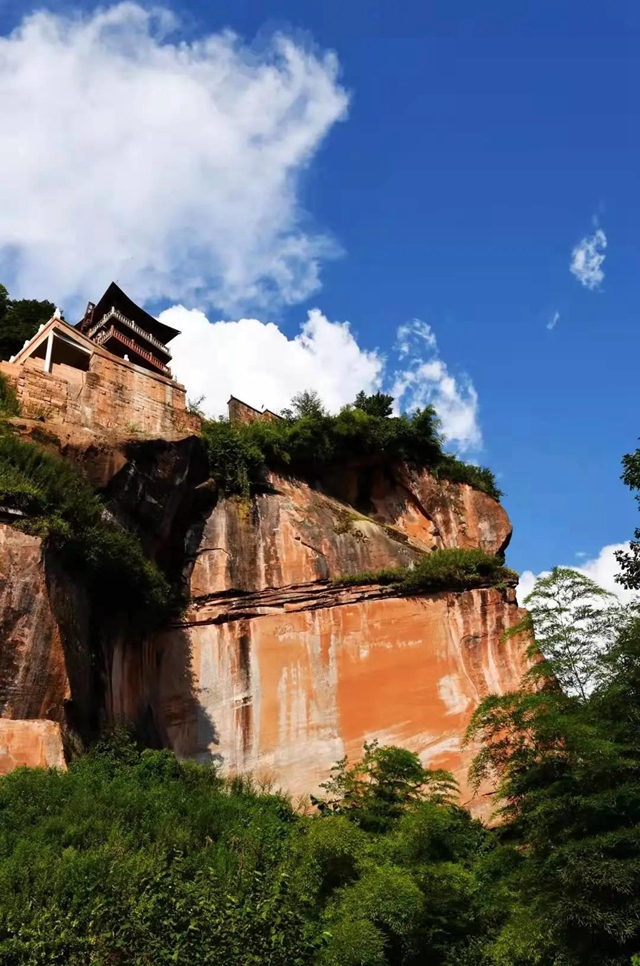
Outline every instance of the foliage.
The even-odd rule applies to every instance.
[[[19,415],[20,408],[15,391],[4,374],[0,372],[0,418],[5,417],[10,417]]]
[[[367,831],[384,832],[407,810],[424,800],[452,805],[458,786],[449,771],[425,769],[416,754],[405,749],[394,747],[379,747],[377,740],[364,744],[364,752],[360,761],[350,766],[346,757],[337,762],[332,769],[332,778],[321,786],[331,796],[326,800],[312,799],[322,813],[331,812],[344,815]]]
[[[626,588],[635,590],[640,589],[640,528],[636,528],[628,551],[618,551],[615,555],[620,565],[620,576],[616,578]],[[625,455],[622,461],[623,466],[622,481],[633,491],[640,491],[640,449],[636,449],[633,453]],[[640,506],[640,492],[635,498]]]
[[[472,717],[468,737],[483,742],[471,772],[477,784],[489,775],[497,778],[502,823],[496,834],[498,847],[485,864],[489,896],[500,927],[486,952],[489,962],[507,966],[627,964],[640,946],[640,617],[608,606],[600,612],[596,606],[602,598],[587,579],[558,569],[537,583],[532,596],[536,643],[546,658],[538,664],[535,676],[527,675],[519,692],[486,698]],[[571,612],[576,617],[576,628],[571,627]],[[543,613],[545,602],[552,613]]]
[[[67,773],[22,769],[0,779],[0,963],[15,966],[152,963],[164,966],[178,962],[222,966],[261,964],[268,966],[416,966],[424,962],[451,966],[459,961],[458,954],[482,928],[473,867],[486,833],[462,810],[450,805],[424,772],[431,795],[414,795],[419,771],[410,763],[407,795],[402,785],[401,749],[370,748],[368,760],[383,799],[388,776],[402,808],[387,816],[386,831],[370,831],[336,811],[313,817],[296,814],[283,796],[262,794],[248,781],[225,782],[209,767],[181,762],[167,751],[139,751],[122,733],[97,745],[91,753],[73,762]]]
[[[254,443],[242,426],[232,426],[227,420],[205,421],[202,427],[202,435],[207,448],[210,474],[225,495],[236,494],[247,498],[250,494],[252,485],[255,486],[262,478],[264,470],[264,456],[259,446]]]
[[[160,621],[166,616],[171,599],[170,588],[158,568],[146,558],[136,536],[109,523],[104,506],[89,484],[61,458],[6,432],[0,436],[0,503],[20,511],[26,516],[19,526],[28,532],[43,536],[90,585],[99,588],[101,597],[109,599],[111,604]]]
[[[440,590],[464,590],[479,586],[496,585],[517,580],[517,574],[504,566],[500,558],[480,549],[444,548],[434,550],[420,558],[416,564],[410,567],[387,568],[379,571],[363,572],[338,578],[334,582],[339,585],[385,584],[394,586],[400,593],[408,595]]]
[[[614,605],[616,598],[584,574],[569,568],[556,567],[547,575],[537,579],[533,589],[524,602],[529,613],[506,633],[508,638],[525,632],[532,640],[526,656],[534,663],[529,673],[531,677],[553,679],[566,693],[574,693],[584,700],[599,674],[603,649],[612,646],[624,619],[621,608]]]
[[[6,288],[0,284],[0,360],[7,360],[21,349],[26,341],[32,338],[36,333],[40,325],[47,322],[53,315],[55,311],[55,304],[45,300],[41,301],[28,299],[14,300],[10,299]]]
[[[368,395],[362,391],[357,394],[353,406],[372,416],[385,418],[391,416],[393,408],[393,404],[394,400],[393,396],[380,392],[370,395]]]
[[[292,421],[306,417],[317,418],[328,415],[317,392],[313,391],[302,391],[293,396],[290,407],[283,410],[281,414],[283,418]]]
[[[211,769],[179,763],[170,752],[137,751],[122,745],[114,750],[107,746],[72,764],[67,774],[21,770],[0,781],[0,810],[2,817],[0,876],[0,964],[34,964],[147,963],[163,966],[178,962],[203,964],[238,963],[284,966],[309,962],[315,941],[308,936],[296,896],[292,895],[284,851],[297,825],[289,804],[279,797],[260,795],[247,785],[230,790]]]
[[[236,493],[247,497],[252,489],[263,487],[267,468],[296,473],[303,477],[312,477],[332,465],[360,460],[378,460],[390,462],[406,462],[431,469],[438,477],[468,484],[486,492],[497,500],[500,496],[493,475],[486,469],[468,465],[443,452],[438,420],[431,406],[407,416],[389,417],[371,413],[358,406],[346,406],[336,415],[326,414],[316,393],[304,393],[295,397],[284,419],[231,426],[226,420],[204,422],[202,433],[208,449],[212,477],[227,495]]]
[[[204,419],[204,411],[203,407],[205,396],[202,394],[194,398],[189,397],[187,400],[187,411]]]

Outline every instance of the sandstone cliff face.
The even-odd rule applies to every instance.
[[[376,470],[366,483],[371,513],[366,516],[347,504],[300,481],[271,476],[272,491],[249,500],[220,500],[201,527],[191,533],[190,606],[181,624],[161,634],[157,641],[160,675],[158,712],[169,744],[180,754],[218,763],[228,772],[250,771],[300,797],[315,791],[341,755],[358,756],[366,739],[400,744],[419,753],[424,763],[450,768],[459,780],[464,799],[469,797],[465,774],[475,749],[462,749],[462,737],[472,711],[487,693],[515,688],[524,669],[522,642],[500,643],[503,632],[520,618],[513,587],[403,598],[381,586],[337,588],[330,578],[412,563],[426,550],[441,546],[480,546],[494,553],[506,546],[512,530],[505,512],[494,500],[468,487],[439,483],[427,474],[398,469],[391,473]],[[322,483],[324,487],[360,503],[356,470]],[[183,654],[191,655],[190,675],[184,675]],[[186,690],[193,698],[187,716]]]
[[[512,530],[504,510],[485,494],[401,467],[346,467],[310,484],[272,474],[266,491],[249,499],[217,499],[206,481],[206,465],[199,440],[102,440],[82,435],[63,437],[57,445],[103,490],[111,513],[139,533],[149,553],[175,574],[182,569],[189,604],[179,622],[148,639],[132,639],[118,622],[99,628],[88,602],[36,539],[0,525],[0,702],[5,723],[0,727],[0,770],[22,763],[61,763],[63,737],[75,733],[85,738],[103,722],[124,718],[134,721],[149,742],[173,748],[180,755],[217,763],[228,773],[250,771],[299,797],[315,791],[341,755],[358,756],[365,740],[400,744],[417,752],[425,763],[450,768],[460,780],[463,799],[467,801],[466,770],[475,749],[462,749],[462,737],[471,713],[485,694],[515,688],[524,669],[523,642],[499,640],[520,616],[512,587],[400,598],[392,588],[373,585],[338,587],[331,580],[342,575],[408,565],[433,547],[478,546],[497,554],[507,545]]]

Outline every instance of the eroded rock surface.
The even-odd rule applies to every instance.
[[[200,544],[191,548],[190,605],[181,624],[161,634],[157,641],[160,676],[158,712],[169,743],[180,755],[218,763],[229,773],[250,771],[300,797],[316,792],[334,762],[343,755],[358,757],[365,739],[400,744],[419,753],[424,763],[453,769],[467,799],[466,773],[475,749],[461,747],[471,713],[485,694],[516,688],[524,668],[523,641],[501,642],[502,634],[520,618],[513,587],[402,598],[391,587],[334,585],[332,577],[412,564],[427,550],[450,546],[479,547],[497,553],[507,545],[512,530],[504,509],[485,494],[399,468],[390,473],[376,470],[366,481],[370,515],[327,493],[327,489],[360,503],[355,473],[322,483],[323,492],[300,481],[271,476],[272,491],[247,500],[220,500],[196,535]],[[190,673],[184,675],[183,654],[191,657]],[[186,691],[194,698],[186,714]]]
[[[58,722],[43,720],[22,720],[0,719],[0,775],[6,774],[18,767],[53,767],[62,769],[66,768],[61,728]]]
[[[14,719],[47,718],[62,721],[64,701],[69,697],[69,685],[59,626],[54,615],[45,574],[41,539],[23,533],[7,525],[0,524],[0,711],[1,717]]]
[[[400,598],[394,588],[371,584],[338,587],[333,580],[344,575],[409,565],[434,548],[460,546],[503,552],[512,530],[504,509],[484,493],[402,467],[341,468],[311,483],[272,474],[265,491],[249,499],[219,498],[207,482],[202,443],[194,437],[175,440],[100,440],[85,433],[50,441],[101,487],[113,515],[139,533],[149,553],[175,574],[182,571],[188,604],[178,623],[147,639],[131,639],[117,623],[96,622],[91,605],[37,539],[0,525],[0,699],[6,730],[0,733],[0,771],[21,764],[59,763],[65,728],[84,738],[106,721],[130,719],[149,743],[171,747],[180,755],[217,763],[228,773],[250,771],[299,797],[315,791],[341,755],[358,756],[366,739],[399,744],[417,751],[425,763],[450,768],[460,780],[463,800],[470,798],[465,773],[475,749],[461,746],[470,715],[484,695],[516,688],[524,667],[524,641],[501,642],[502,633],[520,618],[513,586]],[[487,811],[483,799],[472,807]]]

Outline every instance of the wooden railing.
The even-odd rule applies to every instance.
[[[171,378],[170,370],[156,357],[150,352],[139,346],[139,344],[123,335],[120,331],[111,325],[110,329],[99,332],[94,341],[99,345],[104,345],[110,338],[114,338],[153,365],[162,374]]]
[[[161,341],[131,320],[113,306],[87,333],[87,337],[91,338],[112,319],[116,319],[138,334],[164,353],[171,360],[171,354],[167,347]]]

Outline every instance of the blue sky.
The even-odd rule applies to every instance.
[[[305,239],[304,256],[318,274],[319,282],[270,280],[269,295],[241,298],[248,279],[242,274],[231,298],[230,282],[205,299],[202,286],[180,284],[182,266],[174,271],[171,246],[154,249],[162,224],[152,238],[137,237],[128,261],[140,265],[138,280],[149,276],[145,255],[172,277],[171,285],[151,282],[146,302],[156,308],[203,309],[211,321],[252,315],[294,341],[309,310],[318,307],[326,320],[348,320],[360,351],[386,356],[389,382],[398,328],[416,318],[426,322],[437,340],[438,355],[464,395],[473,385],[483,446],[466,454],[497,472],[515,529],[509,564],[532,571],[598,557],[602,547],[629,539],[636,522],[636,505],[619,480],[621,455],[634,448],[640,432],[636,380],[640,343],[638,311],[640,129],[637,115],[639,7],[636,3],[505,2],[475,3],[413,3],[255,1],[167,4],[180,20],[175,35],[191,44],[228,26],[243,37],[241,70],[252,70],[277,30],[320,62],[330,49],[338,60],[320,98],[327,115],[309,135],[308,151],[290,161],[294,199],[271,201],[252,230],[255,236],[285,206]],[[66,306],[105,287],[112,275],[126,279],[127,270],[110,251],[109,213],[96,216],[87,202],[87,223],[103,227],[103,253],[73,274],[55,249],[46,264],[55,265],[43,291],[33,291],[46,276],[36,256],[46,247],[36,212],[27,219],[33,230],[19,230],[0,214],[0,268],[12,291],[59,299]],[[607,238],[602,283],[588,289],[570,271],[573,248],[599,228]],[[117,196],[120,223],[137,207],[138,196],[118,181],[117,163],[95,172],[86,197]],[[17,95],[1,58],[36,58],[38,43],[0,47],[0,87],[29,107],[40,98],[27,79]],[[22,169],[1,170],[5,192],[16,178],[25,191],[48,176],[46,143],[34,142],[17,115],[13,135],[40,152],[41,166],[22,182]],[[194,252],[206,251],[199,273],[233,277],[235,262],[208,245],[205,227]],[[32,9],[13,0],[0,5],[0,33],[9,35]],[[238,220],[232,210],[216,231],[241,259],[249,242],[233,233]],[[61,86],[59,97],[68,105],[51,139],[73,128],[74,88]],[[149,142],[148,166],[184,164],[179,137],[169,160]],[[93,144],[79,144],[75,156],[108,151],[108,131],[102,123]],[[62,201],[49,212],[50,235],[64,234],[68,214]],[[186,211],[198,212],[197,196],[170,225],[174,240],[190,227]],[[256,156],[246,180],[255,185],[276,162]],[[262,265],[291,229],[249,254]],[[140,49],[119,32],[116,40],[134,64]],[[273,124],[279,130],[301,108],[296,100]],[[310,78],[300,96],[316,104],[317,78]],[[49,4],[57,18],[80,8]],[[144,114],[129,131],[133,143],[144,128]],[[57,192],[54,159],[47,200]],[[54,86],[67,76],[61,59],[60,77],[50,70]],[[224,137],[233,138],[233,110]],[[201,150],[187,139],[185,153]],[[221,176],[218,156],[211,177]]]

